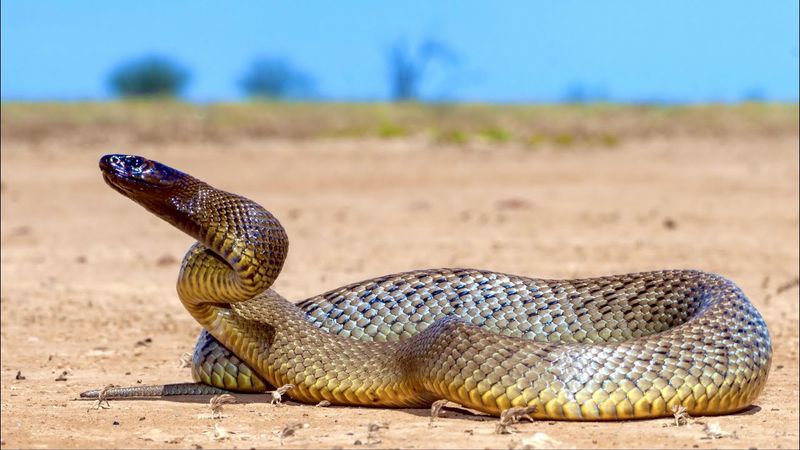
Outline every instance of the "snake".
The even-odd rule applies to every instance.
[[[191,364],[194,383],[106,389],[106,398],[227,392],[266,392],[273,386],[293,385],[286,395],[298,402],[312,404],[324,401],[343,406],[418,408],[443,400],[496,417],[511,408],[524,408],[533,419],[613,420],[670,417],[680,408],[690,415],[731,414],[749,407],[765,387],[772,359],[772,345],[765,321],[742,290],[723,276],[696,270],[662,270],[578,279],[537,279],[485,270],[457,268],[415,270],[359,281],[293,304],[272,289],[288,253],[288,235],[276,217],[253,200],[215,188],[193,176],[139,155],[105,155],[98,162],[106,184],[196,240],[182,260],[176,289],[183,306],[202,327]],[[98,389],[81,395],[97,398]]]

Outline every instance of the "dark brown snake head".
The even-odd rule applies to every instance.
[[[161,191],[163,196],[163,190],[173,187],[188,175],[156,161],[150,160],[140,156],[134,155],[109,154],[102,157],[99,162],[99,166],[103,174],[104,179],[111,187],[127,196],[136,195],[142,195],[149,192]]]
[[[196,207],[194,205],[204,187],[209,188],[206,184],[187,174],[159,162],[135,155],[108,154],[100,158],[99,165],[105,182],[115,190],[138,203],[158,216],[182,230],[193,235],[197,227]]]

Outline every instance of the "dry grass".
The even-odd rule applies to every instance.
[[[615,146],[628,139],[658,136],[717,136],[798,134],[798,104],[760,104],[673,106],[616,105],[610,104],[562,105],[402,104],[270,103],[220,103],[199,105],[167,101],[127,101],[96,103],[2,103],[2,136],[3,140],[20,138],[33,143],[48,139],[77,140],[97,144],[114,143],[119,141],[152,143],[175,142],[221,142],[257,138],[309,139],[314,138],[366,138],[387,139],[421,137],[452,145],[467,145],[474,142],[497,144],[513,142],[533,148],[544,145],[563,147],[587,144]]]

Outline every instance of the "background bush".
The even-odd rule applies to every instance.
[[[166,58],[158,56],[149,56],[143,58],[124,63],[115,69],[110,76],[110,85],[115,94],[124,97],[177,97],[185,87],[189,78],[188,72],[178,64]]]

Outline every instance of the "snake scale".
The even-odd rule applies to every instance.
[[[674,407],[683,406],[692,416],[732,413],[750,405],[764,388],[771,362],[771,342],[764,320],[739,287],[721,276],[692,270],[669,270],[570,280],[535,279],[475,269],[434,269],[395,274],[351,284],[294,304],[270,289],[287,256],[288,238],[282,226],[270,212],[249,199],[217,189],[187,174],[140,156],[105,155],[99,163],[105,181],[113,188],[197,240],[182,261],[177,287],[182,304],[203,327],[193,358],[192,372],[197,384],[111,389],[107,398],[147,395],[214,393],[221,389],[261,393],[273,386],[295,384],[288,394],[292,399],[310,404],[324,400],[340,405],[422,407],[442,398],[495,416],[512,407],[534,406],[533,418],[584,420],[648,418],[672,415]],[[81,396],[97,396],[97,390]]]

